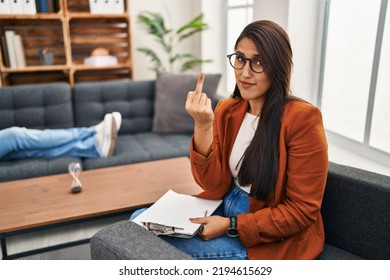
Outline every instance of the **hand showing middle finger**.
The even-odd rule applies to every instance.
[[[190,91],[188,94],[185,106],[186,111],[191,115],[195,122],[197,122],[200,124],[208,124],[212,123],[214,116],[211,105],[211,101],[206,94],[202,92],[204,80],[204,75],[202,72],[199,76],[197,85],[195,91]]]

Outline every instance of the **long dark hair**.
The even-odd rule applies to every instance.
[[[242,160],[241,167],[238,173],[238,180],[239,184],[244,186],[251,185],[251,190],[250,195],[255,197],[259,200],[266,201],[274,192],[278,175],[279,159],[279,139],[281,120],[285,104],[289,98],[290,94],[290,79],[292,67],[292,51],[288,35],[280,26],[275,23],[270,21],[263,20],[253,22],[246,26],[236,41],[235,49],[242,38],[247,38],[253,41],[257,47],[258,52],[264,68],[264,72],[271,81],[270,89],[265,93],[265,100],[261,110],[259,122],[253,140],[244,153]],[[241,94],[236,84],[232,97],[235,98],[241,98]]]

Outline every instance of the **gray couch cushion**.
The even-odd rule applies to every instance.
[[[34,128],[58,128],[71,127],[74,125],[73,116],[73,112],[71,96],[71,90],[69,84],[61,82],[43,84],[16,86],[0,88],[0,129],[15,126]]]
[[[122,124],[119,133],[121,134],[143,132],[151,130],[152,126],[154,95],[154,81],[132,81],[127,79],[119,80],[92,82],[87,82],[77,83],[74,87],[74,98],[75,120],[76,126],[89,126],[94,125],[102,121],[105,114],[117,111],[121,113],[122,117]]]
[[[27,159],[11,161],[0,161],[0,182],[29,178],[50,175],[58,174],[62,173],[66,173],[68,169],[68,164],[71,162],[81,162],[80,158],[68,157],[60,157],[62,158],[46,159]]]
[[[129,221],[122,221],[103,229],[93,236],[91,240],[91,259],[124,260],[137,260],[162,259],[164,260],[191,259],[191,257],[180,251],[171,245],[134,223]]]
[[[195,90],[197,83],[198,75],[190,74],[178,74],[162,72],[158,72],[156,82],[156,93],[154,108],[155,111],[153,121],[153,131],[160,133],[192,133],[194,128],[194,123],[192,117],[185,111],[185,102],[189,91]],[[203,90],[211,100],[215,99],[217,89],[221,75],[219,74],[206,74]]]
[[[86,169],[100,168],[110,166],[155,160],[183,156],[189,156],[189,148],[191,135],[183,134],[158,134],[151,132],[146,132],[142,133],[125,135],[120,135],[117,140],[115,151],[112,157],[103,159],[83,159],[83,168]]]
[[[356,255],[344,250],[329,244],[325,244],[324,249],[319,258],[317,259],[322,260],[362,260],[362,258]]]
[[[390,259],[390,240],[389,236],[390,230],[390,177],[346,166],[330,163],[326,189],[323,201],[322,213],[324,222],[326,243],[343,249],[349,252],[365,259]]]

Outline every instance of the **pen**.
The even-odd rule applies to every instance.
[[[203,233],[202,232],[204,228],[204,224],[202,223],[199,229],[199,233]],[[204,217],[207,217],[207,212],[208,214],[207,208],[204,215]]]

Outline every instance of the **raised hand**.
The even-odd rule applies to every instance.
[[[185,109],[194,120],[195,125],[194,128],[194,149],[199,153],[205,156],[207,156],[208,153],[213,140],[213,126],[214,114],[212,109],[210,97],[209,99],[206,94],[202,92],[205,76],[203,73],[200,73],[198,79],[197,85],[195,90],[188,92],[187,99],[185,105]]]
[[[214,117],[210,98],[207,97],[206,93],[202,93],[205,76],[203,73],[200,73],[198,79],[197,85],[195,90],[188,92],[187,99],[185,104],[185,108],[187,112],[191,115],[195,122],[195,126],[199,125],[201,127],[208,128],[212,125]]]

